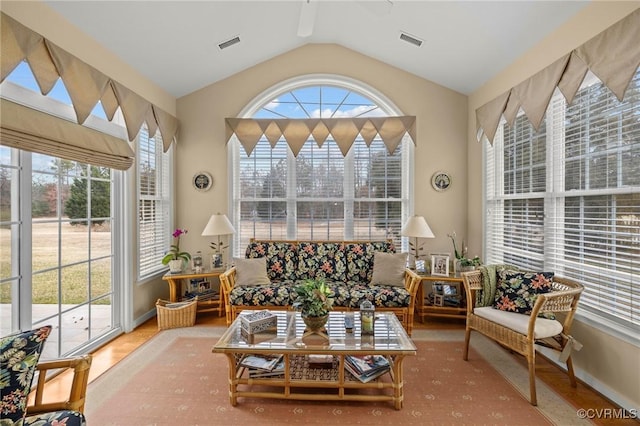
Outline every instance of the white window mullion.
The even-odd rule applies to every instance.
[[[291,239],[293,240],[297,239],[297,196],[296,192],[297,188],[297,173],[296,160],[291,150],[287,150],[287,165],[286,188],[286,224],[287,232],[286,230],[287,239]]]
[[[354,179],[355,175],[354,154],[355,149],[351,149],[344,159],[344,174],[343,179],[344,195],[344,240],[354,240],[354,212],[355,184]]]

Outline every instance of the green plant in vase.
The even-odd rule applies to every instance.
[[[308,328],[313,331],[321,329],[326,323],[330,311],[332,310],[334,301],[333,292],[323,279],[307,279],[295,287],[296,297],[293,303],[293,308],[299,311]]]
[[[479,257],[470,258],[466,257],[467,252],[467,248],[463,239],[461,250],[458,250],[456,243],[456,233],[455,231],[451,234],[447,234],[449,238],[451,238],[453,244],[455,260],[454,269],[456,276],[459,276],[460,272],[468,270],[472,270],[481,265],[482,263]]]

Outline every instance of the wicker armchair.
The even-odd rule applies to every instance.
[[[43,421],[58,422],[70,425],[79,424],[84,424],[84,418],[83,414],[90,367],[92,359],[90,354],[76,357],[46,361],[42,361],[37,364],[36,369],[39,373],[37,383],[33,395],[33,403],[26,407],[27,411],[24,424],[44,424]],[[71,370],[73,374],[68,395],[65,401],[44,402],[47,372],[60,369]]]
[[[538,295],[530,315],[502,311],[488,307],[476,307],[476,292],[483,290],[482,271],[476,270],[471,272],[462,273],[467,299],[467,309],[465,343],[463,359],[468,361],[468,353],[471,331],[475,330],[506,347],[524,356],[528,364],[530,388],[530,404],[537,405],[535,378],[535,344],[541,344],[561,352],[561,360],[566,358],[567,372],[572,386],[577,387],[570,352],[572,346],[578,345],[569,335],[580,295],[584,288],[580,283],[564,278],[554,277],[551,292]],[[556,320],[542,318],[538,315],[547,313],[563,313],[564,319],[561,323]]]

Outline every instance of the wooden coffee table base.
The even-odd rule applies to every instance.
[[[229,392],[231,405],[236,406],[240,397],[327,401],[325,400],[369,402],[391,401],[396,410],[400,410],[403,405],[403,355],[389,356],[391,368],[388,373],[368,383],[363,383],[344,370],[344,356],[349,354],[333,354],[339,360],[333,369],[318,369],[301,367],[298,363],[304,363],[304,355],[298,352],[294,354],[284,354],[285,364],[285,373],[280,376],[264,378],[250,378],[245,368],[239,365],[240,354],[226,353],[229,365]],[[378,394],[366,394],[357,392],[364,389],[374,389],[379,390]],[[292,371],[307,371],[303,377],[293,377]],[[264,391],[264,385],[281,389],[270,391]],[[313,389],[334,390],[334,392],[319,391],[315,393],[308,391]],[[327,378],[317,378],[323,375]]]
[[[241,328],[241,317],[237,318],[212,348],[212,352],[224,354],[228,358],[229,372],[229,393],[231,406],[235,406],[241,397],[327,401],[390,401],[397,410],[403,407],[403,363],[405,356],[416,355],[416,348],[394,313],[386,312],[376,313],[375,332],[371,335],[362,335],[359,313],[331,312],[324,330],[313,334],[307,330],[299,312],[285,311],[273,311],[276,318],[276,329],[244,337]],[[389,363],[389,371],[367,383],[363,383],[345,368],[345,358],[349,356],[383,355]],[[276,356],[282,355],[284,367],[280,374],[264,376],[270,374],[247,369],[242,363],[243,358],[248,354]],[[330,355],[332,363],[325,368],[310,368],[308,355]],[[345,326],[347,315],[352,319],[353,328],[347,330]]]

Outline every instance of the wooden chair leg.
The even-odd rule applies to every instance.
[[[577,384],[574,372],[574,370],[571,356],[569,356],[566,361],[567,367],[567,373],[569,377],[570,383],[573,388],[577,387]]]
[[[532,345],[528,350],[528,355],[526,356],[528,364],[529,373],[530,393],[530,404],[536,406],[537,404],[536,386],[535,377],[535,350]]]
[[[467,361],[468,360],[468,356],[470,340],[471,328],[467,326],[466,328],[465,335],[465,345],[463,355],[463,360]]]

